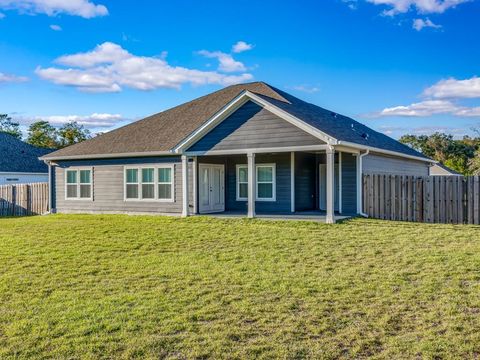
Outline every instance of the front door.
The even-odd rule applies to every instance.
[[[221,212],[225,211],[225,186],[224,165],[204,164],[199,164],[199,213],[206,213]]]

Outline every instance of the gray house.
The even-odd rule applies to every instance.
[[[361,215],[361,175],[366,172],[408,175],[428,175],[432,161],[414,150],[349,118],[306,102],[262,82],[256,82],[231,86],[81,143],[57,151],[41,158],[50,166],[53,210],[59,212],[180,214],[184,216],[213,213],[240,214],[250,217],[260,214],[300,214],[307,212],[324,216],[328,223],[334,222],[336,215]]]

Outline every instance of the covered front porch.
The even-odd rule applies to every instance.
[[[182,184],[190,184],[190,186],[182,186],[183,198],[189,201],[183,201],[183,216],[206,214],[218,217],[242,217],[280,220],[281,219],[310,220],[331,223],[357,214],[358,157],[356,153],[336,150],[331,146],[314,147],[287,151],[262,149],[256,152],[236,153],[220,153],[188,154],[182,156],[183,169],[182,174]]]

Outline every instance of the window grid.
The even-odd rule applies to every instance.
[[[92,180],[93,168],[70,168],[65,171],[65,200],[93,200],[93,182]]]

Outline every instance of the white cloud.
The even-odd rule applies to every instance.
[[[22,125],[29,125],[34,122],[42,120],[47,121],[54,126],[60,126],[66,123],[74,121],[89,128],[109,128],[127,120],[123,116],[119,114],[99,113],[94,113],[90,115],[58,115],[44,116],[22,117],[17,117],[14,119]]]
[[[50,24],[50,28],[54,31],[62,31],[63,29],[58,25],[52,24],[51,26]]]
[[[305,85],[297,85],[292,87],[292,89],[303,92],[308,93],[314,93],[320,91],[320,90],[318,87],[304,84]]]
[[[412,9],[421,14],[442,13],[449,9],[461,4],[472,0],[365,0],[376,5],[381,5],[388,6],[390,9],[383,11],[384,15],[393,16],[401,13],[405,13],[411,11]]]
[[[249,44],[243,41],[238,41],[237,43],[232,46],[232,52],[235,53],[239,53],[250,50],[254,47],[253,46],[252,44]]]
[[[427,27],[438,29],[443,27],[434,23],[429,19],[423,19],[417,18],[419,19],[414,19],[413,22],[412,26],[415,30],[420,31],[424,28],[428,28]]]
[[[391,116],[418,117],[422,117],[434,115],[434,114],[451,113],[457,110],[457,107],[453,103],[449,101],[439,100],[429,100],[417,103],[406,106],[397,106],[384,109],[375,115],[380,117]]]
[[[224,72],[241,72],[246,71],[245,65],[241,62],[237,61],[233,59],[232,55],[219,51],[215,51],[211,52],[206,50],[202,50],[197,53],[208,58],[215,58],[219,61],[219,65],[218,70]]]
[[[25,82],[29,80],[27,77],[22,76],[18,76],[10,74],[7,74],[0,72],[0,83],[15,82]]]
[[[343,2],[352,10],[356,10],[358,7],[358,0],[342,0],[342,2]]]
[[[159,57],[149,57],[133,55],[119,45],[107,42],[96,47],[92,51],[59,57],[55,62],[67,68],[52,67],[46,68],[38,67],[35,72],[42,78],[56,84],[76,87],[80,90],[90,92],[119,92],[125,87],[141,90],[152,90],[160,88],[180,88],[182,84],[189,83],[193,85],[218,84],[223,85],[229,85],[250,80],[254,77],[249,72],[236,75],[228,75],[217,71],[204,71],[169,65],[165,58],[166,52]],[[233,65],[228,69],[228,61],[218,68],[222,71],[232,71],[235,66],[237,71],[245,71],[244,66]]]
[[[0,0],[0,9],[9,10],[17,10],[22,13],[37,14],[45,14],[49,16],[54,16],[60,14],[65,14],[83,17],[84,18],[91,18],[99,16],[104,16],[108,15],[108,9],[103,5],[97,5],[88,0]]]
[[[429,97],[436,98],[480,98],[480,78],[476,77],[471,77],[473,78],[463,80],[459,80],[452,78],[448,79],[444,79],[438,82],[424,91],[424,95]]]

